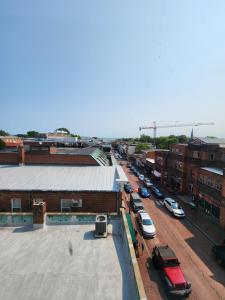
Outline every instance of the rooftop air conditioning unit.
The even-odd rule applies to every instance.
[[[95,237],[107,237],[107,215],[98,215],[96,216],[95,227]]]

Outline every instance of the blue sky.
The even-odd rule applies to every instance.
[[[191,0],[164,1],[156,0],[130,1],[85,0],[81,1],[71,0],[26,0],[0,1],[0,35],[1,39],[0,56],[0,91],[1,111],[0,128],[13,133],[21,133],[31,130],[49,132],[59,127],[66,127],[75,133],[86,136],[117,137],[139,135],[138,126],[151,124],[154,119],[159,125],[174,124],[174,120],[182,123],[215,121],[215,125],[197,127],[193,132],[198,136],[214,135],[225,138],[225,1]],[[182,134],[190,135],[191,127],[159,130],[157,135]],[[152,131],[146,131],[141,132],[152,135]]]

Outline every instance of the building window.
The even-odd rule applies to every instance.
[[[204,183],[204,176],[202,175],[200,175],[199,179],[200,183]]]
[[[211,178],[209,176],[207,179],[207,185],[211,187],[213,187],[213,182]]]
[[[70,212],[71,210],[71,208],[78,208],[82,207],[82,199],[61,199],[61,211],[64,212]]]
[[[212,206],[212,216],[216,218],[217,219],[219,219],[220,215],[220,208],[213,205]]]
[[[220,182],[216,182],[215,184],[215,188],[220,191],[222,190],[222,184]]]
[[[71,199],[61,199],[61,211],[64,212],[70,212],[71,210]]]
[[[12,212],[20,212],[21,210],[21,199],[19,198],[12,198],[11,201],[11,208]]]
[[[193,158],[200,158],[200,152],[196,151],[193,151]]]
[[[215,154],[213,153],[209,153],[209,160],[212,161],[215,159]]]

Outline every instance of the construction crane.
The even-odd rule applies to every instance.
[[[153,126],[147,126],[139,127],[139,130],[148,129],[153,129],[154,144],[155,144],[156,134],[157,129],[160,128],[166,128],[183,127],[192,127],[204,125],[214,125],[214,122],[198,123],[194,123],[180,124],[166,125],[162,125],[158,126],[156,125],[156,121],[153,121]]]

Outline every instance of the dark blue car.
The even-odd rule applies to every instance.
[[[158,188],[154,187],[152,189],[152,193],[158,198],[163,199],[165,196],[164,195]]]
[[[151,195],[150,194],[147,189],[148,188],[142,187],[139,188],[139,193],[141,197],[146,198],[147,198]]]

